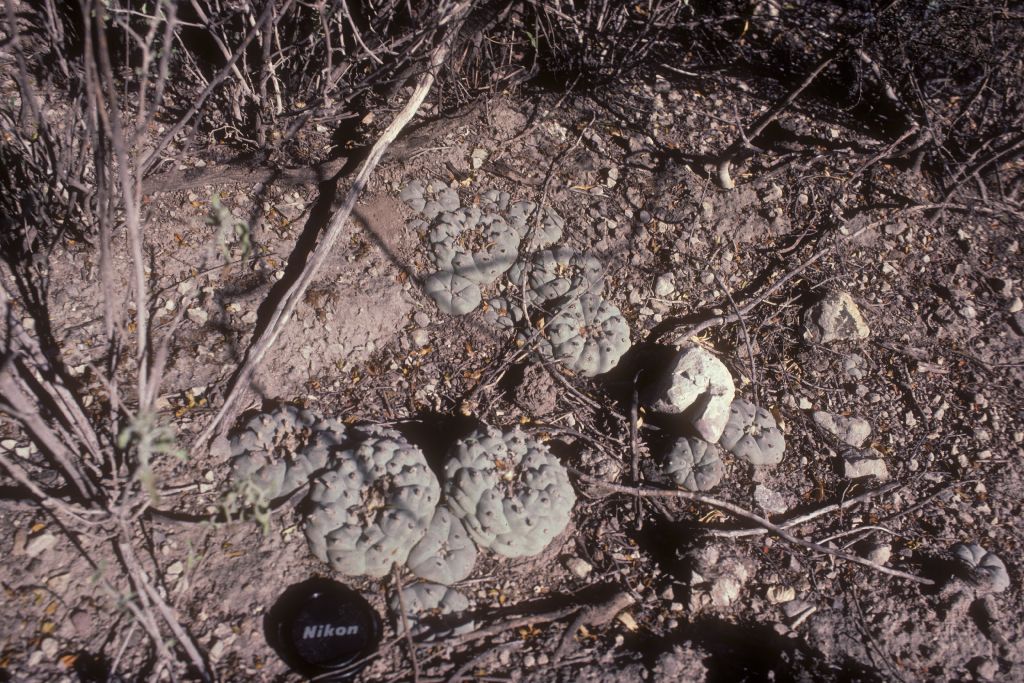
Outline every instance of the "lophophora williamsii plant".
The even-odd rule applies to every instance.
[[[695,437],[683,437],[676,439],[660,459],[655,479],[666,480],[681,488],[691,491],[709,491],[720,483],[725,473],[725,469],[719,446]]]
[[[782,460],[785,449],[785,439],[774,418],[770,412],[742,399],[737,399],[731,404],[729,417],[719,442],[724,448],[750,464],[758,466],[778,464]]]
[[[448,506],[454,515],[462,520],[469,534],[479,546],[506,557],[519,557],[539,554],[567,525],[575,500],[575,494],[565,469],[545,445],[516,428],[504,431],[491,427],[484,427],[455,443],[446,462],[444,489]]]
[[[367,427],[355,431],[355,444],[338,453],[333,465],[313,481],[308,500],[310,511],[304,523],[304,532],[313,554],[342,574],[379,577],[387,574],[395,563],[404,564],[412,549],[426,534],[440,497],[440,487],[436,477],[425,461],[422,451],[395,431],[378,427]]]
[[[484,318],[500,327],[517,330],[518,341],[526,343],[536,340],[536,352],[589,378],[613,369],[631,345],[629,325],[616,306],[604,298],[604,267],[596,257],[564,246],[553,246],[563,234],[564,220],[548,206],[538,213],[536,203],[525,201],[511,203],[508,193],[492,189],[483,191],[467,206],[461,206],[457,191],[437,181],[412,180],[403,187],[399,197],[420,215],[409,222],[411,228],[425,235],[435,271],[423,278],[423,287],[441,311],[453,315],[466,315],[481,306],[484,288],[496,285],[505,292],[489,298],[484,308]],[[524,305],[539,309],[528,315]],[[496,284],[504,273],[504,285]]]
[[[333,454],[346,439],[346,428],[340,421],[325,418],[317,413],[290,405],[282,405],[269,412],[256,414],[231,435],[230,445],[232,476],[236,490],[247,488],[257,504],[267,504],[276,499],[292,493],[308,483],[313,474],[326,467]]]

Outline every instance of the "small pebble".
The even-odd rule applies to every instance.
[[[430,336],[428,331],[420,328],[411,331],[410,338],[413,344],[418,348],[426,347],[430,341]]]
[[[580,558],[576,557],[570,557],[565,563],[567,569],[575,576],[582,579],[587,577],[591,572],[593,568],[591,564]]]
[[[54,638],[44,638],[40,644],[40,650],[46,659],[55,659],[60,647]]]
[[[188,318],[194,323],[198,325],[204,325],[208,320],[208,315],[205,310],[198,308],[192,308],[187,311]]]

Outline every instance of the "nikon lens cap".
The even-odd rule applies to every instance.
[[[378,613],[360,594],[341,584],[325,578],[314,578],[289,587],[266,616],[265,634],[270,645],[292,669],[318,680],[348,681],[366,665],[364,659],[375,652],[381,637],[381,622]]]

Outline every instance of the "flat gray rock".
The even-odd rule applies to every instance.
[[[847,292],[832,292],[824,296],[820,301],[805,312],[803,337],[808,341],[816,343],[827,344],[838,341],[854,341],[866,339],[870,333],[870,329],[853,298]]]
[[[730,409],[735,393],[734,382],[727,368],[718,358],[702,347],[694,346],[680,352],[651,392],[648,405],[655,411],[668,414],[685,414],[702,439],[714,443],[720,439],[730,415]]]
[[[887,481],[889,477],[887,466],[883,459],[874,455],[870,452],[860,451],[851,449],[844,454],[844,476],[848,479],[857,479],[862,477],[873,476],[880,481]]]

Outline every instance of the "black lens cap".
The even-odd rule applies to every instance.
[[[381,636],[381,620],[376,610],[358,593],[346,586],[326,578],[313,578],[288,588],[267,614],[265,621],[265,634],[270,645],[292,669],[318,680],[348,681],[364,667],[366,658],[377,650]]]

